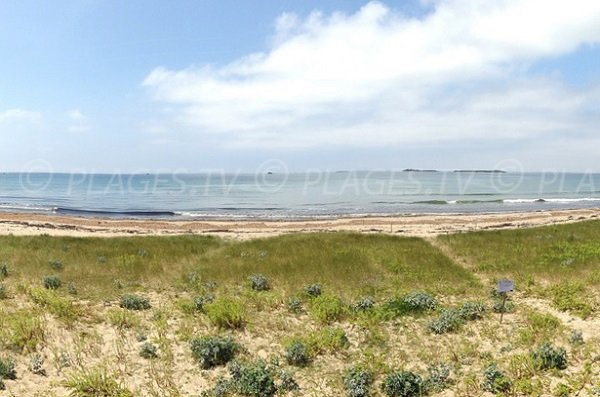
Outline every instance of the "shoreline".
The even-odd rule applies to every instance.
[[[209,235],[238,240],[245,240],[298,232],[338,232],[381,233],[406,236],[431,237],[438,235],[474,231],[524,228],[569,223],[600,218],[600,208],[530,211],[503,213],[457,214],[422,214],[350,217],[342,217],[327,219],[289,220],[245,220],[227,219],[219,220],[207,219],[199,220],[123,219],[85,217],[28,213],[0,212],[0,235],[16,235],[27,236],[47,234],[54,236],[89,237],[103,237],[192,234],[197,235]]]

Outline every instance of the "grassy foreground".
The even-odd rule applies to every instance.
[[[600,283],[600,222],[593,221],[555,227],[448,235],[429,240],[389,236],[338,233],[289,235],[240,243],[201,236],[109,238],[0,237],[0,396],[262,396],[285,395],[310,396],[360,396],[600,395],[600,322],[598,314],[598,287]],[[505,305],[493,290],[498,278],[513,278],[518,288]]]

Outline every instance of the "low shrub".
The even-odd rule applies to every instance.
[[[436,334],[442,334],[450,332],[455,331],[461,327],[465,320],[461,316],[459,310],[449,308],[442,310],[438,317],[432,320],[428,323],[428,327],[430,331]]]
[[[310,364],[312,360],[312,355],[309,347],[306,343],[301,340],[295,339],[288,344],[286,348],[285,357],[288,364],[293,366],[304,367]]]
[[[40,354],[36,353],[31,355],[29,369],[32,373],[37,375],[46,376],[47,374],[45,369],[44,368],[44,360],[43,358]]]
[[[371,372],[361,368],[357,367],[353,367],[346,372],[343,378],[343,382],[346,393],[349,397],[368,397],[370,393],[371,386],[373,382],[373,376]]]
[[[503,372],[499,370],[496,364],[491,364],[484,369],[484,378],[483,382],[481,386],[483,390],[496,394],[506,392],[510,390],[512,386],[512,382],[510,380]]]
[[[434,297],[427,292],[419,291],[415,291],[405,295],[403,298],[403,302],[405,306],[409,311],[414,312],[421,312],[435,309],[437,307],[437,303]]]
[[[302,302],[299,298],[295,297],[290,297],[287,303],[287,308],[290,313],[299,314],[304,313],[304,308],[303,310]]]
[[[203,312],[205,307],[205,305],[212,303],[214,300],[214,296],[211,294],[204,294],[206,295],[197,296],[193,299],[194,309],[199,312]]]
[[[146,342],[141,346],[140,351],[140,356],[145,359],[153,359],[158,357],[158,348],[154,345],[152,343]]]
[[[0,282],[0,300],[8,299],[9,295],[7,286],[3,283]]]
[[[567,368],[567,355],[564,348],[558,348],[547,342],[546,342],[530,353],[533,359],[537,368],[542,369],[557,369],[562,370]]]
[[[49,264],[52,269],[56,271],[59,271],[64,269],[64,267],[63,263],[59,260],[53,260],[49,261]]]
[[[73,282],[69,282],[67,286],[67,290],[70,295],[77,295],[78,293],[77,287],[76,286]]]
[[[267,278],[264,276],[260,274],[256,274],[249,277],[250,286],[252,290],[259,291],[266,291],[270,289],[270,284]]]
[[[277,381],[276,386],[278,391],[286,392],[290,392],[299,390],[300,388],[297,382],[294,378],[292,374],[286,371],[282,370],[277,372]]]
[[[485,311],[485,307],[482,303],[473,301],[475,302],[466,302],[461,305],[458,310],[460,317],[467,321],[471,321],[483,318]]]
[[[147,310],[151,308],[150,302],[148,298],[133,294],[129,294],[121,297],[120,303],[119,307],[131,310],[139,311],[143,310]]]
[[[246,321],[244,306],[237,300],[225,297],[216,300],[210,304],[204,307],[205,312],[208,317],[210,322],[215,326],[222,329],[240,329],[244,328]]]
[[[239,350],[239,345],[233,341],[232,337],[220,336],[203,336],[201,337],[193,338],[190,343],[193,358],[198,362],[203,369],[208,369],[217,366],[226,364],[233,359],[235,355]]]
[[[411,397],[422,396],[423,392],[423,381],[421,376],[412,372],[404,371],[399,371],[388,374],[381,385],[382,392],[388,397]]]
[[[371,297],[362,297],[355,302],[353,306],[353,310],[357,312],[363,312],[371,310],[374,307],[375,303],[374,299]]]
[[[275,377],[273,369],[267,366],[264,361],[259,360],[255,362],[245,363],[234,362],[230,365],[231,383],[232,389],[238,394],[242,396],[263,397],[271,397],[275,395],[277,391],[275,383]]]
[[[450,366],[442,363],[438,363],[433,365],[428,368],[428,376],[424,382],[424,390],[427,392],[439,392],[443,390],[447,387],[449,381],[450,371]]]
[[[582,332],[578,330],[573,330],[570,334],[568,339],[570,344],[574,346],[578,346],[584,344],[584,341]]]
[[[2,380],[15,380],[17,376],[16,375],[15,365],[14,361],[10,358],[4,358],[0,357],[0,390],[4,390],[5,386]]]
[[[317,297],[321,295],[322,293],[322,288],[321,284],[317,283],[307,285],[304,289],[305,294],[309,296],[310,297]]]
[[[382,309],[385,318],[395,318],[410,314],[418,314],[435,309],[437,306],[436,300],[428,293],[420,291],[415,291],[404,295],[388,299],[383,306]]]
[[[332,295],[321,295],[314,298],[311,302],[310,313],[313,318],[318,321],[325,324],[340,320],[346,314],[346,307],[339,297]]]
[[[53,290],[59,289],[62,285],[62,282],[58,276],[47,276],[43,278],[43,284],[44,288],[48,289]]]

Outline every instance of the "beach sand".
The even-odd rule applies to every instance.
[[[102,237],[144,235],[166,235],[189,234],[212,235],[239,240],[266,237],[296,232],[335,232],[342,231],[366,233],[383,233],[408,236],[430,237],[443,234],[482,230],[495,230],[511,228],[522,228],[569,223],[585,220],[600,218],[600,208],[588,209],[558,210],[485,214],[443,214],[360,217],[345,217],[332,219],[294,220],[163,220],[117,219],[77,217],[24,213],[0,213],[0,235],[36,235],[45,234],[59,236],[75,236],[80,237],[93,236]]]

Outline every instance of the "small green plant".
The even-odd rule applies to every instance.
[[[44,368],[44,361],[43,357],[39,354],[35,353],[31,355],[30,360],[29,370],[34,374],[43,376],[47,376],[46,371]]]
[[[295,339],[288,344],[286,348],[285,357],[288,364],[293,366],[304,367],[310,364],[312,360],[312,356],[308,345],[301,340]]]
[[[432,320],[428,323],[428,327],[430,331],[436,334],[442,334],[458,330],[462,325],[464,321],[460,314],[458,310],[450,308],[442,310],[438,317]]]
[[[16,375],[15,365],[14,361],[10,358],[4,358],[0,357],[0,390],[4,390],[5,386],[4,385],[3,380],[15,380],[17,376]]]
[[[303,313],[304,311],[302,304],[302,302],[299,298],[295,297],[290,297],[287,303],[287,308],[290,313],[299,314]]]
[[[415,291],[405,295],[403,298],[403,302],[405,306],[409,311],[414,312],[419,312],[431,310],[435,309],[437,307],[437,303],[434,297],[428,293],[423,291]]]
[[[139,311],[143,310],[147,310],[151,308],[150,302],[148,298],[133,294],[129,294],[121,297],[120,303],[120,307],[125,309]]]
[[[308,285],[304,288],[304,293],[310,297],[317,297],[321,295],[322,293],[322,288],[321,284],[317,283],[312,284]]]
[[[140,349],[140,356],[145,359],[153,359],[158,357],[158,348],[154,344],[147,342],[143,344],[142,345]]]
[[[129,310],[123,309],[113,309],[108,312],[108,319],[110,324],[120,329],[128,329],[136,327],[140,324],[140,320],[135,313],[130,312]]]
[[[9,272],[8,265],[4,263],[0,263],[0,280],[7,278],[9,276]]]
[[[28,352],[35,351],[41,344],[45,342],[45,326],[44,317],[35,312],[26,309],[23,309],[8,313],[0,310],[0,346],[19,352],[28,351]]]
[[[103,368],[83,371],[73,375],[63,382],[64,387],[71,389],[70,397],[134,397],[133,393],[124,387],[117,381],[113,375],[109,374]]]
[[[205,306],[206,305],[212,303],[214,300],[214,296],[211,294],[204,294],[206,295],[197,296],[193,299],[194,309],[199,312],[204,312]]]
[[[368,397],[370,393],[371,386],[373,382],[373,376],[371,372],[366,370],[359,367],[353,367],[348,370],[345,374],[343,378],[343,382],[344,386],[347,396],[352,397]]]
[[[239,345],[233,341],[232,337],[218,336],[201,336],[203,337],[193,338],[190,343],[193,357],[200,365],[204,369],[208,369],[220,365],[224,365],[231,361],[239,350]]]
[[[485,311],[485,307],[482,303],[478,302],[466,302],[461,305],[459,309],[458,309],[460,317],[467,321],[471,321],[483,318]]]
[[[252,290],[259,291],[266,291],[270,289],[270,284],[267,278],[264,276],[260,274],[256,274],[249,277],[250,286]]]
[[[59,260],[53,260],[49,261],[49,264],[52,269],[56,271],[60,271],[64,269],[64,267],[63,263]]]
[[[273,368],[268,367],[264,361],[259,360],[255,362],[245,363],[233,362],[229,368],[232,380],[231,384],[233,389],[241,396],[260,397],[271,397],[275,395],[277,391],[275,383],[275,377]]]
[[[346,307],[340,298],[336,296],[326,294],[328,295],[319,295],[312,300],[310,309],[310,313],[313,318],[318,321],[325,324],[340,320],[346,312]]]
[[[396,371],[398,372],[393,372],[387,375],[381,385],[382,392],[388,397],[413,397],[422,396],[423,392],[423,381],[420,375],[407,371]]]
[[[54,276],[47,276],[43,278],[43,284],[44,288],[48,289],[53,290],[59,289],[62,285],[62,282],[58,276],[52,275]]]
[[[549,288],[549,291],[553,304],[558,310],[570,312],[579,316],[585,319],[592,313],[593,309],[591,305],[586,300],[587,294],[585,288],[582,284],[564,282]]]
[[[424,390],[427,392],[439,392],[443,390],[447,387],[449,381],[450,373],[450,365],[442,363],[438,363],[433,365],[428,368],[428,376],[424,382]]]
[[[0,300],[8,299],[9,295],[7,286],[3,283],[0,282]]]
[[[205,306],[205,311],[211,323],[219,328],[226,329],[243,329],[246,323],[246,316],[244,307],[241,302],[232,298],[224,297],[216,300],[212,303]]]
[[[353,310],[357,312],[364,312],[373,309],[374,305],[375,305],[375,301],[372,297],[368,296],[367,297],[363,297],[359,299],[355,302],[353,306]]]
[[[70,295],[77,295],[78,293],[77,287],[76,287],[75,283],[71,282],[69,282],[67,286],[67,290]]]
[[[562,370],[567,368],[567,355],[564,348],[558,348],[547,342],[546,342],[530,353],[538,369],[557,369]]]
[[[573,330],[570,334],[568,339],[570,344],[574,346],[579,346],[584,344],[583,333],[579,330]]]
[[[510,380],[503,372],[499,370],[496,364],[491,364],[484,369],[484,378],[483,382],[481,386],[483,390],[496,394],[506,392],[510,390],[512,386],[512,382]]]
[[[553,392],[553,396],[558,397],[567,397],[571,396],[573,391],[572,388],[568,385],[563,383],[559,383],[555,388]]]
[[[294,378],[292,374],[284,370],[282,370],[277,373],[278,383],[277,381],[276,386],[278,391],[286,392],[290,392],[299,390],[300,388],[297,382]]]
[[[75,306],[71,300],[60,295],[53,290],[46,290],[39,288],[32,288],[29,293],[31,300],[39,306],[44,308],[49,312],[65,323],[69,325],[73,324],[80,316],[81,314],[77,306]]]

